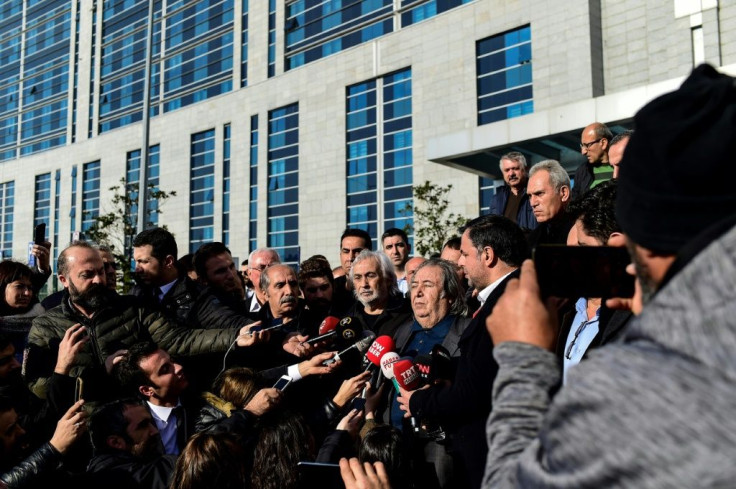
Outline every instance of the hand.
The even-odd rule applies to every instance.
[[[399,409],[405,412],[404,417],[407,418],[411,417],[413,415],[410,409],[410,400],[414,392],[406,390],[399,386],[399,396],[397,396],[396,400],[399,404]],[[423,387],[427,389],[427,386]]]
[[[361,421],[363,416],[362,412],[356,409],[352,409],[346,416],[344,416],[338,424],[335,430],[347,431],[351,438],[355,440],[359,432],[360,428]]]
[[[59,346],[58,357],[54,372],[63,375],[69,375],[72,367],[75,363],[77,354],[89,340],[89,336],[85,335],[87,329],[80,324],[78,322],[67,329]]]
[[[37,267],[39,270],[45,273],[51,273],[50,262],[50,250],[51,246],[52,246],[50,242],[45,242],[39,245],[33,245],[31,250],[31,254],[36,257]]]
[[[366,419],[373,419],[376,409],[382,398],[385,387],[391,381],[387,381],[382,384],[380,388],[376,390],[370,384],[366,384],[368,388],[366,392],[366,401],[364,410],[366,415]]]
[[[531,260],[527,260],[522,264],[520,278],[509,281],[504,292],[486,321],[486,326],[491,336],[494,346],[509,341],[525,343],[549,350],[554,352],[557,336],[557,316],[554,308],[553,299],[544,304],[541,298],[534,264]]]
[[[370,372],[363,372],[356,376],[343,381],[337,393],[333,399],[333,401],[337,406],[341,408],[344,406],[359,394],[365,387],[371,375]]]
[[[58,451],[63,454],[68,450],[70,446],[80,438],[87,431],[86,412],[81,408],[84,404],[84,400],[79,400],[66,412],[58,422],[56,429],[49,443]]]
[[[257,344],[266,343],[270,338],[270,331],[251,331],[251,329],[261,324],[260,321],[248,325],[241,328],[237,341],[237,345],[240,347],[248,347]]]
[[[308,338],[308,336],[301,335],[297,333],[291,333],[286,338],[282,344],[283,350],[298,357],[309,357],[314,350],[312,346],[307,343],[305,343]]]
[[[244,407],[245,410],[250,412],[256,416],[260,416],[269,411],[280,402],[282,394],[278,389],[272,388],[265,388],[258,391],[250,401]]]
[[[105,360],[105,368],[108,375],[111,374],[114,365],[120,362],[125,354],[129,351],[125,349],[121,349],[108,356]]]
[[[304,377],[311,375],[321,375],[330,373],[341,363],[340,361],[334,362],[327,366],[322,365],[323,362],[333,357],[337,352],[326,352],[314,356],[307,360],[303,361],[298,364],[298,369],[301,376]]]
[[[634,296],[631,298],[612,298],[606,300],[606,306],[611,309],[625,310],[629,310],[635,315],[639,315],[641,312],[643,307],[642,296],[642,292],[638,276],[635,281],[635,287]],[[627,265],[626,271],[631,275],[636,275],[634,263]]]
[[[341,476],[345,485],[346,489],[392,489],[384,466],[382,462],[375,462],[374,464],[366,463],[362,464],[356,457],[349,460],[342,458],[339,463]]]

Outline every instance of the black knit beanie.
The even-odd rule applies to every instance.
[[[736,86],[732,77],[719,73],[709,65],[701,65],[692,72],[678,90],[659,97],[642,108],[634,118],[635,130],[625,150],[620,169],[616,208],[617,218],[624,232],[636,243],[651,250],[674,254],[687,242],[713,224],[736,213]]]

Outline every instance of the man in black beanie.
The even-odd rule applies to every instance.
[[[493,387],[493,407],[487,426],[489,453],[483,487],[731,487],[736,479],[736,417],[732,416],[736,398],[736,190],[733,185],[736,175],[736,90],[734,79],[704,65],[696,69],[678,90],[655,99],[636,114],[635,128],[620,167],[616,212],[635,266],[640,292],[637,298],[641,314],[632,321],[621,342],[604,346],[591,355],[584,369],[570,369],[566,386],[558,390],[561,369],[551,349],[555,343],[554,311],[541,301],[533,263],[523,264],[520,280],[510,282],[487,322],[499,368]]]

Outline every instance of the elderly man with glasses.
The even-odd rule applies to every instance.
[[[613,167],[609,164],[608,152],[613,134],[605,124],[598,122],[594,122],[583,129],[581,136],[580,149],[582,154],[587,158],[587,163],[583,163],[576,171],[574,177],[574,186],[572,190],[572,200],[576,199],[588,190],[605,181],[610,180],[613,176]]]

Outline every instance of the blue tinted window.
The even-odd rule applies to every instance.
[[[214,199],[215,147],[215,129],[191,135],[190,154],[190,219],[189,252],[194,253],[201,245],[214,239]]]
[[[99,215],[100,203],[100,161],[83,164],[82,187],[82,232],[87,231],[95,222],[94,218]]]
[[[249,218],[249,251],[253,251],[258,248],[257,243],[258,201],[258,144],[259,139],[258,116],[253,114],[250,119],[250,195]]]

